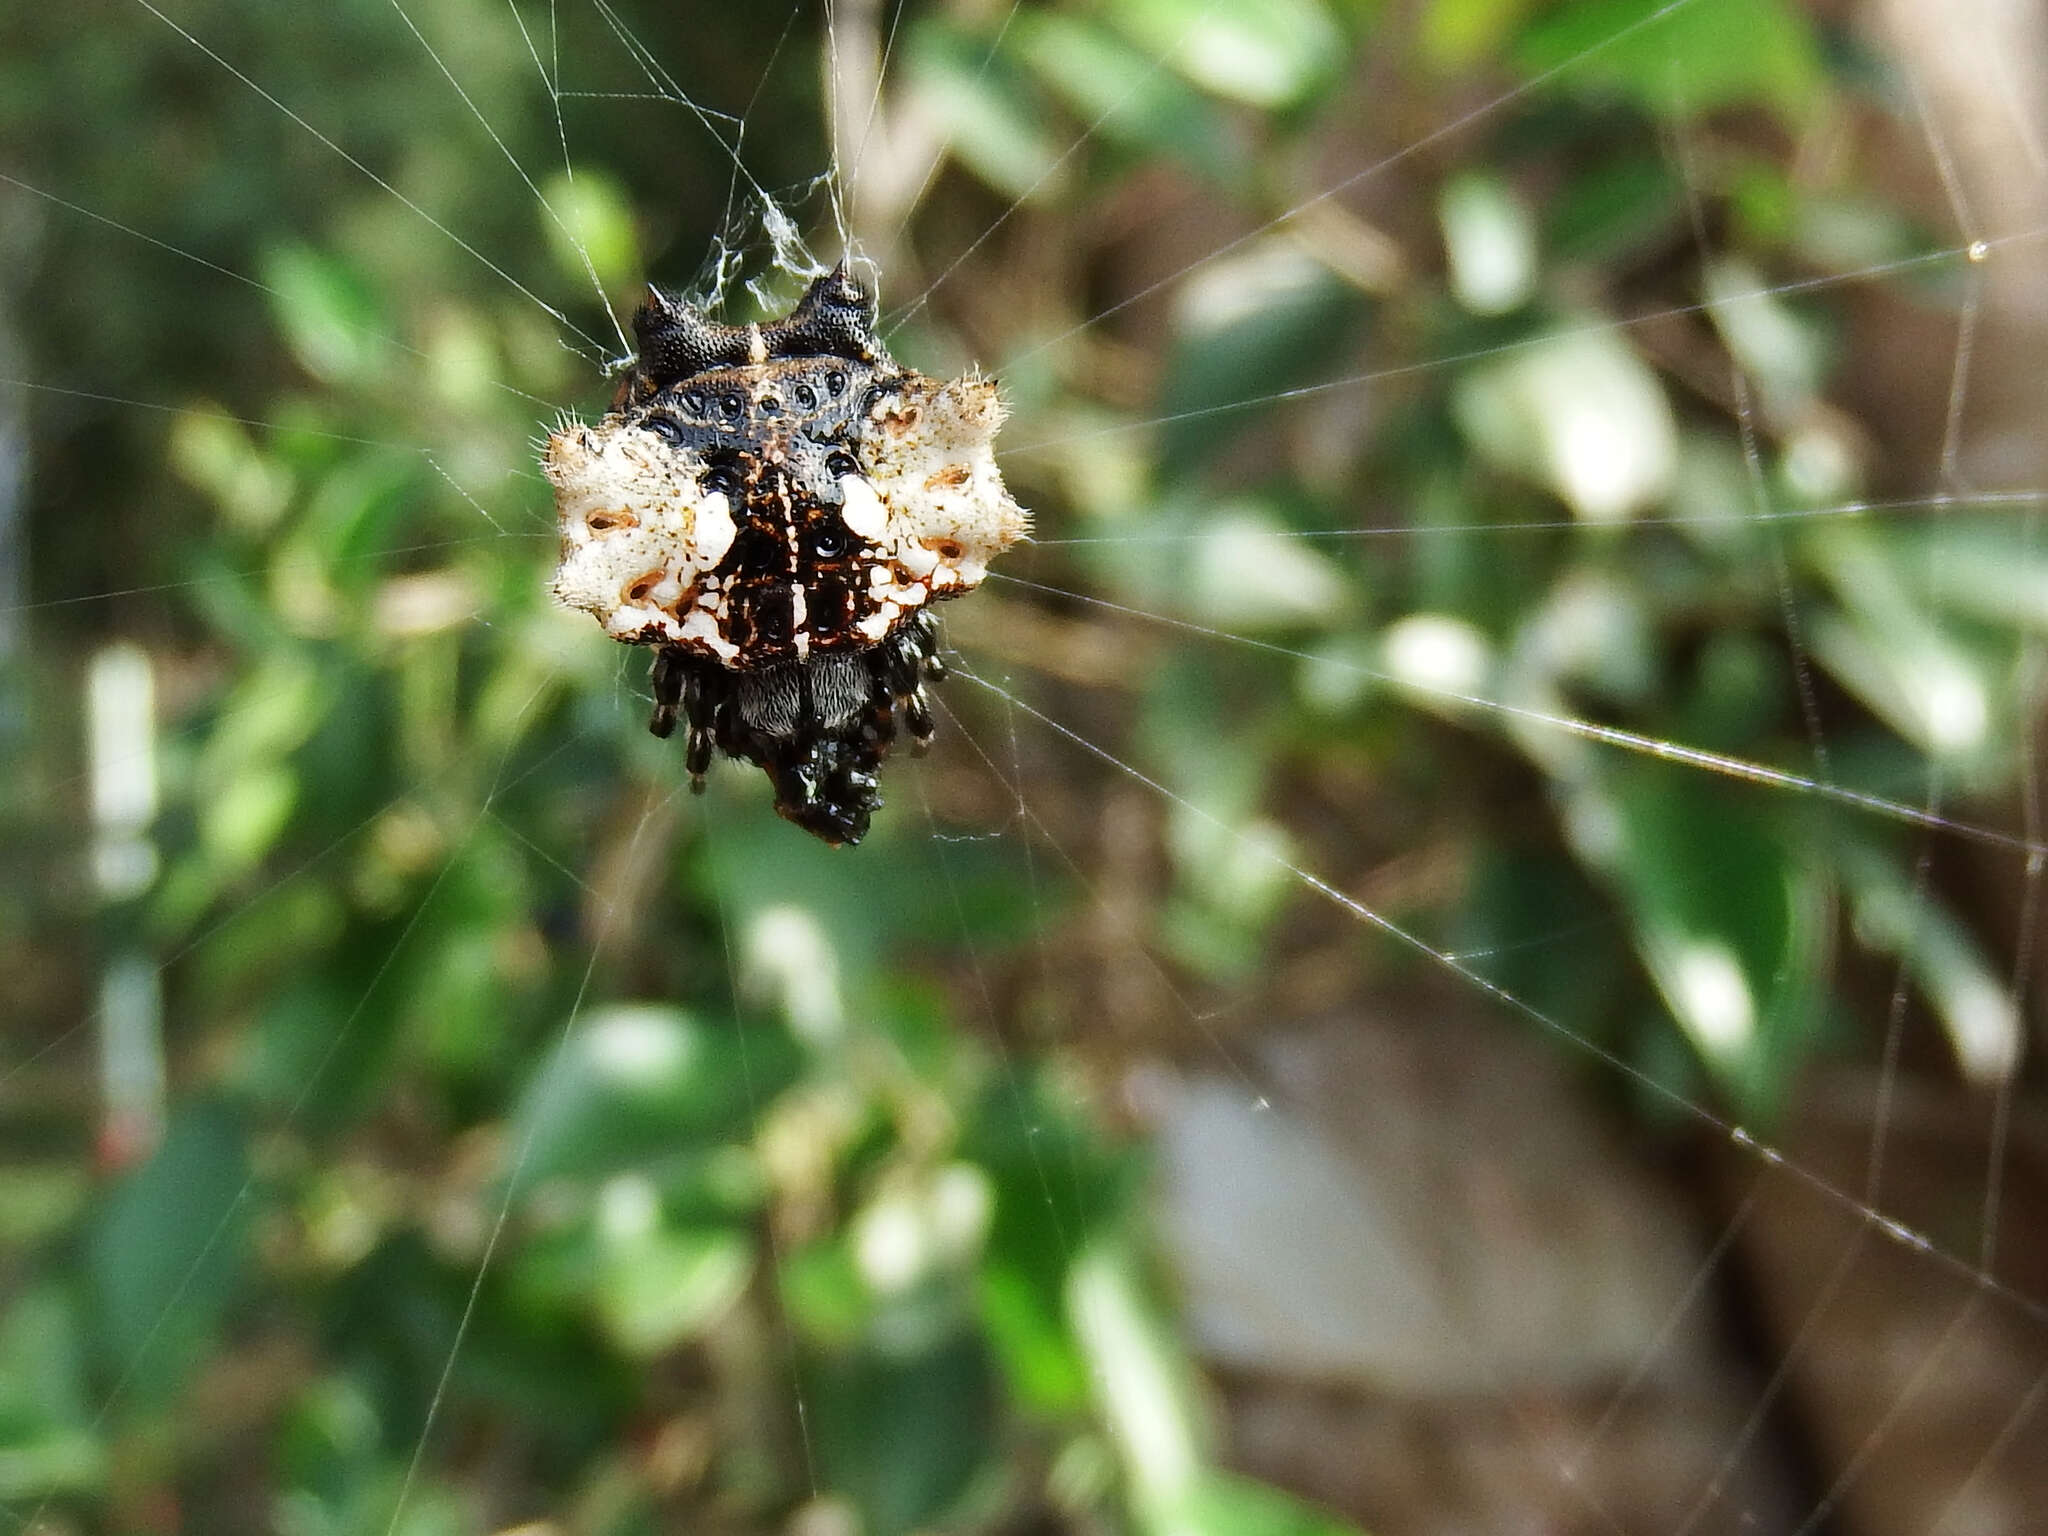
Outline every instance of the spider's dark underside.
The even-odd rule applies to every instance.
[[[1002,412],[991,385],[977,377],[941,383],[895,365],[873,335],[873,301],[842,267],[817,279],[785,320],[750,327],[721,326],[652,289],[633,322],[640,351],[601,423],[553,433],[544,458],[563,538],[556,596],[594,615],[617,640],[654,647],[652,731],[665,738],[681,719],[688,727],[686,763],[697,788],[716,751],[766,769],[780,814],[831,843],[859,843],[880,803],[877,775],[901,725],[920,748],[934,730],[923,684],[942,675],[930,603],[974,588],[992,556],[1025,532],[1025,517],[1004,489],[990,449]]]

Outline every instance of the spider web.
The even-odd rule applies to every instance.
[[[2044,846],[2029,722],[2039,711],[2036,624],[2008,621],[2009,755],[1993,765],[1933,751],[1904,771],[1847,753],[1816,658],[1841,654],[1800,598],[1787,541],[1828,523],[2005,529],[2012,560],[2031,572],[2040,471],[2010,441],[1977,442],[1984,352],[2024,334],[2008,269],[2022,273],[2047,232],[2016,211],[2048,180],[1997,15],[1974,12],[1959,57],[1977,61],[1959,85],[1936,64],[1898,70],[1902,141],[1946,213],[1926,247],[1784,281],[1723,271],[1713,301],[1654,304],[1502,340],[1176,408],[1088,415],[1030,408],[1035,372],[1383,182],[1454,163],[1494,126],[1641,33],[1721,0],[1615,10],[1522,84],[1408,126],[1390,152],[1313,178],[1264,226],[1195,241],[1191,258],[1141,275],[982,359],[1025,396],[1004,449],[1040,491],[1113,461],[1114,445],[1255,409],[1333,408],[1333,431],[1360,430],[1340,403],[1563,340],[1648,347],[1711,313],[1717,356],[1659,356],[1736,424],[1732,518],[1760,539],[1796,667],[1804,759],[1778,761],[1597,718],[1561,694],[1516,693],[1473,664],[1475,635],[1427,612],[1386,628],[1326,624],[1311,644],[1253,613],[1217,619],[1179,603],[1155,575],[1192,543],[1278,560],[1312,582],[1326,551],[1487,540],[1510,562],[1519,543],[1612,534],[1597,518],[1359,514],[1347,527],[1198,529],[1042,513],[1040,538],[955,616],[958,678],[941,702],[950,747],[931,765],[893,763],[888,858],[932,891],[933,942],[961,1024],[986,1040],[1052,1246],[1073,1271],[1076,1329],[1101,1349],[1095,1411],[1124,1482],[1157,1499],[1194,1477],[1188,1459],[1218,1455],[1150,1377],[1138,1285],[1088,1242],[1089,1171],[1063,1126],[1072,1119],[1140,1122],[1158,1149],[1157,1217],[1192,1340],[1228,1386],[1231,1458],[1389,1530],[1446,1524],[1490,1473],[1510,1491],[1479,1504],[1481,1524],[1639,1530],[1915,1528],[1881,1524],[1901,1479],[1928,1479],[1920,1529],[2019,1529],[2020,1452],[2048,1389],[2048,1290],[2008,1181],[2029,1123],[2016,1089]],[[540,647],[493,681],[503,699],[483,758],[445,760],[290,865],[262,863],[190,898],[197,915],[159,944],[147,923],[118,922],[71,1025],[33,1034],[5,1067],[15,1097],[95,1048],[107,1066],[89,1117],[110,1165],[124,1166],[161,1136],[166,1104],[203,1100],[204,1064],[165,1065],[161,1029],[179,1034],[179,968],[242,928],[287,913],[296,877],[369,842],[416,853],[404,900],[302,1081],[272,1102],[286,1141],[367,1035],[404,1016],[388,985],[437,943],[437,909],[487,844],[573,891],[580,909],[570,984],[519,1110],[448,1172],[444,1212],[421,1218],[461,1268],[457,1304],[434,1323],[402,1469],[362,1529],[449,1529],[463,1375],[493,1344],[475,1335],[530,1205],[549,1192],[546,1093],[564,1091],[593,1030],[615,1051],[654,1038],[609,1004],[653,995],[614,967],[647,919],[668,849],[696,846],[714,964],[737,1016],[767,1010],[814,1039],[851,1036],[847,930],[803,905],[810,853],[754,833],[759,786],[734,775],[695,806],[655,754],[588,823],[587,859],[517,823],[521,787],[634,729],[645,706],[637,658]],[[1179,655],[1190,684],[1225,696],[1253,661],[1286,664],[1307,696],[1442,717],[1446,729],[1505,742],[1562,784],[1591,756],[1704,787],[1729,825],[1787,802],[1840,833],[1870,873],[1845,899],[1883,974],[1851,991],[1846,1029],[1871,1045],[1866,1071],[1813,1073],[1770,1106],[1581,1028],[1524,961],[1557,962],[1623,921],[1613,911],[1524,914],[1471,936],[1442,929],[1429,893],[1449,877],[1387,833],[1314,820],[1348,796],[1310,785],[1300,815],[1179,773],[1096,697],[1117,674],[1102,645]],[[516,5],[491,25],[529,58],[561,151],[558,168],[507,146],[509,107],[472,96],[464,56],[395,3],[385,23],[411,60],[400,89],[448,105],[471,135],[454,152],[498,159],[585,278],[550,288],[248,71],[219,15],[136,1],[117,26],[370,181],[394,228],[474,266],[576,366],[583,400],[627,344],[595,234],[605,149],[590,141],[649,112],[724,180],[715,230],[674,231],[684,270],[656,272],[733,319],[779,309],[844,250],[880,281],[896,345],[936,366],[949,343],[932,316],[1131,103],[1183,64],[1195,27],[1146,56],[1103,110],[934,251],[911,240],[912,219],[952,170],[893,110],[910,16],[899,9],[779,14],[744,93],[645,16]],[[1786,498],[1772,457],[1774,382],[1745,365],[1743,321],[1927,278],[1947,283],[1939,349],[1917,356],[1946,379],[1927,485],[1884,500]],[[402,595],[428,611],[423,627],[493,630],[527,620],[516,598],[433,584],[435,560],[475,545],[487,560],[546,533],[545,503],[455,421],[369,437],[309,409],[262,417],[142,396],[26,353],[8,419],[15,442],[50,411],[176,418],[166,454],[220,423],[417,458],[469,529],[354,558],[418,557]],[[202,722],[156,739],[151,674],[135,650],[107,647],[70,686],[94,731],[92,766],[18,791],[17,815],[72,818],[97,902],[119,912],[159,880],[155,765],[241,723],[290,737],[285,709],[318,685],[300,672],[230,669]],[[261,1169],[226,1178],[217,1218],[163,1233],[169,1272],[76,1413],[89,1433],[113,1423],[157,1361],[216,1314],[217,1263],[269,1196]],[[250,288],[251,312],[304,294],[304,268],[273,261],[261,273],[153,232],[171,213],[115,185],[51,186],[1,166],[18,208],[72,222],[156,282]],[[204,608],[245,572],[42,593],[11,565],[8,652],[37,644],[37,625],[85,608],[109,633],[148,633],[166,598]],[[2007,974],[1963,999],[1930,997],[1929,955],[1957,942],[1942,893],[1967,852],[1999,871]],[[1690,1232],[1663,1174],[1619,1180],[1603,1199],[1569,1199],[1619,1155],[1583,1084],[1644,1111],[1629,1123],[1683,1127],[1709,1225]],[[1662,992],[1693,1044],[1745,1017],[1725,959],[1700,946],[1661,958]],[[824,70],[819,161],[793,178],[758,169],[766,92]],[[840,1507],[815,1443],[803,1346],[792,1326],[773,1330],[778,1392],[818,1520]],[[1964,548],[1927,538],[1912,572],[1869,567],[1880,619],[1907,620],[1904,580],[1930,593],[1989,579]],[[1714,270],[1718,246],[1695,129],[1675,126],[1658,151],[1687,200],[1693,263]],[[537,746],[526,722],[553,707],[559,678],[611,666],[612,708]],[[998,855],[1021,869],[1026,982],[982,912],[982,863]],[[244,549],[273,583],[306,575],[305,608],[341,600],[312,578],[332,557],[259,526]],[[1905,718],[1967,734],[1952,675],[1871,681]],[[1285,952],[1254,993],[1190,962],[1189,946],[1255,937]],[[750,1030],[721,1044],[740,1059],[749,1116],[803,1145]],[[325,339],[343,349],[366,334],[422,371],[446,365],[445,335],[367,318]],[[1998,134],[2025,168],[2010,206],[1986,207],[1963,131]],[[1647,1495],[1617,1483],[1628,1452],[1682,1418],[1677,1474]],[[1191,938],[1161,934],[1135,874],[1167,846]],[[1622,832],[1597,796],[1560,797],[1565,834],[1597,865]],[[1440,1487],[1396,1503],[1388,1489],[1424,1458],[1398,1451],[1400,1432],[1445,1438]],[[1675,506],[1627,520],[1681,537],[1727,535],[1729,509]],[[617,77],[576,83],[562,68],[564,33],[611,40]],[[15,1512],[19,1529],[87,1529],[60,1488],[32,1492]],[[801,1229],[765,1225],[766,1269],[782,1284],[805,1260]],[[606,1185],[604,1214],[620,1231],[648,1222],[644,1181]],[[984,31],[966,79],[1002,69],[1020,7]],[[1747,1289],[1752,1341],[1734,1347],[1718,1312]],[[1055,1015],[1044,1054],[1016,1016],[1018,996]],[[1523,1136],[1495,1122],[1555,1109],[1565,1129]],[[512,366],[484,366],[484,387],[531,397]],[[1089,990],[1067,975],[1075,945],[1109,978]],[[1944,1073],[1978,1085],[1961,1133]],[[875,1198],[865,1231],[888,1231],[907,1203]],[[1889,1355],[1860,1352],[1857,1330],[1891,1329]],[[1785,950],[1786,970],[1858,968]],[[1575,1240],[1616,1268],[1561,1257]]]

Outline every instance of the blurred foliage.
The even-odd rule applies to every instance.
[[[10,611],[4,908],[17,1017],[7,1045],[0,1497],[42,1531],[569,1532],[976,1529],[1271,1533],[1341,1529],[1283,1494],[1225,1475],[1149,1252],[1142,1166],[1114,1093],[1118,1051],[1202,1048],[1185,1013],[1132,1011],[1111,972],[1163,965],[1189,997],[1249,1000],[1322,921],[1293,864],[1349,890],[1409,849],[1455,873],[1388,887],[1387,913],[1565,1032],[1613,1052],[1669,1093],[1768,1118],[1815,1049],[1871,1050],[1855,957],[1902,962],[1972,1073],[2015,1026],[1985,943],[1917,874],[1900,828],[1843,797],[1998,796],[2015,775],[2026,640],[2046,625],[2044,556],[2010,509],[1852,510],[1859,499],[1950,490],[1856,419],[1853,334],[1826,281],[1920,254],[1889,286],[1917,309],[1952,309],[1968,264],[1885,196],[1856,154],[1794,171],[1804,133],[1875,143],[1896,109],[1878,65],[1788,0],[1429,0],[1131,0],[905,7],[849,199],[907,360],[998,368],[1015,405],[1005,464],[1045,537],[955,618],[965,664],[937,758],[891,765],[890,808],[870,845],[835,854],[773,821],[756,775],[723,772],[704,803],[679,796],[680,754],[644,734],[641,663],[545,601],[552,535],[530,439],[556,409],[596,410],[620,341],[592,284],[623,308],[648,275],[758,314],[794,291],[773,213],[834,256],[815,13],[444,1],[40,7],[14,0],[0,63],[0,344],[27,453],[26,607]],[[1150,874],[1088,849],[1132,784],[1077,737],[1145,773]],[[1620,739],[1725,755],[1842,791],[1772,793]],[[1339,943],[1360,977],[1414,967],[1416,954],[1345,917]],[[78,722],[111,758],[151,769],[124,813]]]

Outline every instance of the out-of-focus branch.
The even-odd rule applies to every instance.
[[[2048,241],[2004,239],[2048,229],[2048,8],[2038,0],[1871,0],[1870,20],[1911,87],[1913,100],[1961,239],[1990,241],[1988,256],[1977,271],[1981,302],[1958,419],[1956,474],[1967,486],[2038,485],[2048,473],[2048,450],[2038,426],[2048,414],[2048,379],[2037,363],[2048,341]]]
[[[891,57],[896,39],[884,36],[882,0],[836,0],[830,10],[830,45],[825,52],[826,84],[831,107],[834,154],[851,233],[871,257],[886,269],[892,268],[899,253],[893,249],[909,213],[932,180],[946,145],[943,125]],[[886,64],[891,79],[882,79]]]

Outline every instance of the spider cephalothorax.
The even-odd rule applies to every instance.
[[[842,267],[817,279],[786,319],[742,328],[718,324],[651,288],[633,323],[640,350],[600,423],[559,429],[547,441],[543,470],[554,489],[562,550],[553,590],[564,605],[592,613],[616,640],[654,647],[652,731],[667,737],[681,717],[688,724],[687,766],[698,788],[715,750],[765,768],[783,816],[832,843],[858,843],[880,801],[876,777],[901,721],[919,747],[933,734],[923,683],[941,676],[932,603],[979,586],[989,559],[1025,534],[1028,519],[1005,490],[991,447],[1004,413],[992,383],[974,376],[942,383],[898,366],[874,336],[872,298]]]

